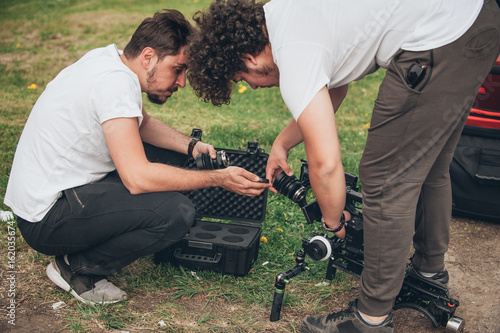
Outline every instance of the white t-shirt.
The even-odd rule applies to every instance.
[[[360,79],[380,67],[387,68],[396,52],[400,49],[411,51],[421,51],[433,49],[450,43],[462,36],[474,22],[482,7],[483,0],[273,0],[264,6],[267,27],[274,60],[280,71],[280,88],[283,99],[296,120],[319,90],[326,85],[328,89],[341,86]]]
[[[113,43],[107,47],[92,50],[75,63],[61,71],[54,80],[50,82],[35,104],[25,126],[16,150],[4,202],[15,214],[28,221],[37,222],[42,219],[61,195],[63,190],[97,181],[115,169],[103,132],[101,124],[110,119],[122,117],[137,117],[139,127],[142,120],[142,96],[138,77],[119,59],[121,53]]]

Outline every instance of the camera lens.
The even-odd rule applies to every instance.
[[[273,183],[273,187],[280,193],[288,197],[293,201],[297,203],[301,201],[305,198],[306,193],[306,189],[295,176],[288,176],[283,170],[276,178]]]
[[[216,169],[227,168],[229,164],[229,160],[227,155],[225,151],[223,150],[216,152],[216,157],[217,167],[213,169]]]
[[[221,150],[216,152],[216,159],[212,159],[209,153],[202,154],[198,154],[195,159],[197,168],[207,170],[211,170],[227,168],[229,164],[229,159],[225,151]]]

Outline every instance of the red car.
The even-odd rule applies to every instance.
[[[472,126],[484,128],[500,129],[500,56],[499,56],[490,73],[479,90],[467,121],[466,123],[468,126]]]
[[[468,118],[463,132],[454,154],[450,169],[453,203],[453,215],[458,216],[463,216],[486,221],[500,222],[500,55],[490,73],[479,90]]]

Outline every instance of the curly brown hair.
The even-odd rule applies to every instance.
[[[253,0],[215,0],[205,12],[200,11],[196,12],[193,18],[197,25],[198,30],[193,36],[187,48],[189,56],[189,70],[187,74],[190,83],[198,97],[217,106],[230,103],[230,96],[234,86],[233,80],[237,72],[248,71],[242,59],[244,54],[258,55],[270,41],[265,32],[265,17],[262,3],[257,3]]]

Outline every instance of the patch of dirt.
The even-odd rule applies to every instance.
[[[0,321],[0,332],[11,332],[34,333],[45,333],[64,332],[65,326],[62,322],[63,316],[63,310],[56,310],[52,309],[52,303],[39,303],[39,301],[30,301],[32,300],[23,302],[17,306],[15,316],[15,327],[7,322],[7,316],[2,316],[2,321]]]
[[[500,333],[500,224],[472,221],[462,218],[456,218],[451,222],[450,245],[449,250],[445,258],[446,268],[450,275],[449,289],[451,298],[459,300],[460,304],[454,315],[464,320],[464,332],[493,333]],[[430,322],[420,312],[404,309],[395,312],[395,332],[437,332],[444,331],[444,328],[434,329]]]
[[[464,320],[464,333],[500,333],[500,224],[475,221],[455,217],[451,225],[451,239],[449,251],[445,259],[450,276],[450,296],[460,301],[460,305],[454,314]],[[180,327],[184,328],[181,332],[190,332],[192,327],[207,314],[215,317],[212,328],[217,327],[223,332],[296,332],[302,318],[309,314],[300,306],[283,308],[280,321],[272,323],[269,320],[269,309],[257,305],[231,304],[223,300],[208,301],[206,296],[198,295],[175,300],[175,304],[171,304],[169,291],[158,293],[131,293],[127,309],[134,313],[142,313],[144,317],[141,325],[150,322],[149,327],[134,326],[133,322],[128,329],[129,332],[175,331]],[[43,297],[31,295],[36,293],[42,288],[47,296],[52,286],[41,272],[26,272],[18,273],[18,280],[25,276],[30,286],[19,282],[20,295],[16,310],[16,326],[8,325],[6,317],[6,295],[2,290],[1,297],[1,311],[0,332],[66,332],[68,323],[62,319],[68,316],[65,308],[54,310],[52,306],[57,300],[50,296]],[[394,312],[395,333],[420,333],[445,332],[445,327],[434,328],[429,320],[417,310],[403,309]],[[357,295],[356,289],[326,298],[324,307],[335,311],[345,308],[346,304]],[[254,319],[245,323],[244,327],[233,325],[231,318],[242,313],[254,313]],[[154,311],[162,311],[165,315],[167,326],[159,330]],[[166,320],[170,312],[177,321],[187,318],[185,322],[175,324]],[[96,326],[96,332],[105,332],[104,328]],[[73,306],[73,299],[69,298],[64,300]],[[121,332],[118,330],[112,330],[108,332]],[[160,310],[157,305],[161,304]]]

